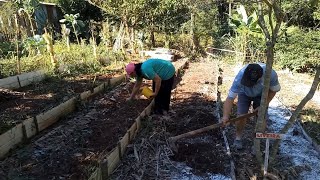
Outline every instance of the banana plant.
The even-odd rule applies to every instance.
[[[237,14],[233,14],[233,15],[228,18],[230,18],[229,25],[234,31],[236,33],[236,37],[234,42],[235,50],[241,52],[241,53],[237,55],[240,55],[240,60],[242,57],[244,61],[246,59],[247,51],[257,41],[254,41],[254,39],[260,39],[263,41],[264,36],[262,30],[259,25],[258,22],[258,17],[256,12],[254,12],[249,16],[248,16],[244,6],[243,5],[239,5],[237,9]]]
[[[81,27],[82,29],[85,25],[83,21],[81,20],[77,20],[79,17],[80,16],[78,12],[77,14],[66,14],[64,15],[64,19],[62,19],[61,18],[60,23],[65,24],[67,25],[65,26],[71,26],[76,37],[76,39],[79,46],[80,44],[80,42],[78,36],[80,33],[79,34]]]
[[[251,35],[255,37],[263,38],[262,30],[258,24],[258,18],[256,12],[254,12],[248,17],[247,13],[244,6],[242,5],[240,5],[237,9],[238,14],[235,14],[230,17],[230,21],[231,19],[229,26],[234,29],[237,33],[245,33]]]

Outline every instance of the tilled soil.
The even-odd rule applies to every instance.
[[[116,74],[121,73],[116,71],[109,74],[93,76],[95,75],[85,75],[74,78],[66,78],[62,79],[58,78],[48,78],[41,82],[38,82],[22,88],[15,90],[0,90],[0,134],[5,132],[12,127],[24,120],[31,117],[35,116],[48,110],[54,107],[76,95],[85,91],[90,90],[94,88],[102,82],[106,82]]]
[[[217,129],[188,138],[182,139],[175,143],[178,148],[176,153],[167,141],[168,137],[174,136],[183,133],[210,125],[218,122],[216,115],[216,86],[217,76],[216,71],[217,67],[215,62],[203,60],[200,62],[190,63],[189,68],[186,70],[181,82],[177,86],[172,95],[171,109],[168,115],[160,116],[151,116],[144,121],[144,126],[135,141],[129,146],[124,159],[121,164],[111,177],[111,179],[179,179],[208,178],[212,177],[216,175],[223,176],[229,176],[230,170],[228,157],[226,155],[221,131]]]
[[[128,82],[118,86],[110,92],[97,95],[81,105],[77,111],[43,132],[36,137],[27,145],[11,153],[7,158],[0,162],[0,179],[81,179],[88,179],[89,177],[96,168],[101,157],[114,148],[120,139],[134,122],[135,118],[150,104],[151,100],[145,99],[136,100],[128,102],[125,98],[129,97],[134,83]],[[174,67],[180,67],[184,61],[176,61]],[[150,81],[147,81],[146,84],[150,85]]]
[[[122,84],[112,91],[108,93],[99,95],[83,106],[75,113],[67,117],[63,123],[58,123],[55,128],[41,134],[43,136],[35,140],[30,144],[20,149],[0,163],[0,177],[11,179],[19,178],[22,179],[86,179],[90,176],[96,165],[98,157],[105,151],[108,151],[115,147],[117,142],[125,133],[129,127],[133,124],[134,120],[150,102],[150,100],[142,100],[129,103],[126,100],[132,88],[132,83]]]

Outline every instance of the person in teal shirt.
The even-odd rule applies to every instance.
[[[165,114],[168,112],[169,108],[172,87],[174,82],[175,68],[171,62],[161,59],[157,59],[151,58],[141,63],[129,63],[126,67],[126,72],[129,77],[136,77],[136,82],[133,88],[132,92],[130,96],[127,100],[131,100],[135,97],[139,90],[141,86],[143,78],[150,80],[153,80],[153,93],[151,97],[155,98],[155,104],[154,113],[159,114]]]

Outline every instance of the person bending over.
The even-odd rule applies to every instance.
[[[260,105],[261,97],[263,90],[264,86],[263,84],[263,80],[265,73],[266,68],[266,64],[262,63],[252,63],[254,64],[249,64],[245,66],[239,71],[234,80],[224,104],[223,109],[223,117],[222,119],[225,126],[229,118],[234,100],[238,95],[237,110],[237,115],[239,116],[248,113],[250,105],[253,101],[253,109],[256,110]],[[273,69],[271,73],[270,87],[267,100],[268,105],[275,95],[281,88],[278,79],[277,73]],[[243,131],[245,127],[247,119],[243,119],[235,123],[236,129],[235,139],[233,144],[236,149],[242,149],[243,147],[241,138],[242,138]]]
[[[142,63],[138,63],[136,64],[131,62],[125,67],[128,77],[136,77],[136,82],[133,88],[132,92],[130,96],[127,100],[131,100],[135,97],[139,90],[141,86],[143,78],[153,81],[152,87],[153,93],[151,97],[155,98],[155,102],[154,113],[157,114],[166,114],[169,110],[170,100],[171,96],[171,92],[174,82],[175,68],[171,62],[166,60],[149,58]]]

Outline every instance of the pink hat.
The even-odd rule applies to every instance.
[[[131,62],[131,63],[128,64],[125,69],[127,73],[127,77],[128,76],[133,72],[134,72],[135,68],[135,64]]]

